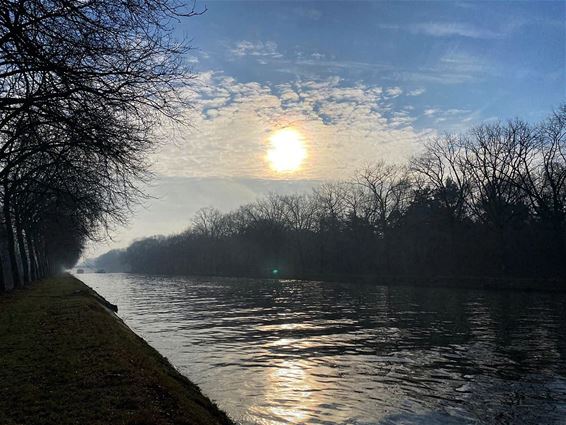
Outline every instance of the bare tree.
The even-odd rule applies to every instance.
[[[367,194],[371,204],[371,221],[379,235],[384,236],[387,230],[401,214],[409,199],[408,194],[409,183],[405,168],[380,161],[356,173],[355,181]]]
[[[486,123],[458,136],[446,135],[428,142],[423,152],[413,159],[407,169],[380,162],[357,173],[351,181],[325,183],[308,195],[270,195],[227,214],[208,211],[197,216],[198,226],[182,235],[165,238],[153,238],[135,244],[125,255],[134,265],[133,270],[167,273],[216,273],[259,276],[271,275],[272,266],[279,265],[285,276],[345,277],[351,275],[400,275],[414,278],[446,276],[565,277],[563,253],[560,243],[564,243],[566,171],[564,157],[565,127],[565,108],[561,107],[547,120],[536,126],[517,120],[502,123]],[[169,255],[180,260],[167,267]],[[221,227],[222,231],[201,230]]]
[[[95,237],[99,232],[125,220],[127,209],[142,195],[136,184],[147,177],[145,156],[155,143],[153,131],[163,118],[175,119],[188,103],[183,93],[192,76],[183,59],[188,47],[185,41],[178,42],[172,36],[172,21],[200,13],[173,0],[94,0],[86,2],[74,0],[0,0],[0,194],[13,282],[17,285],[76,259],[86,239]],[[56,232],[62,226],[66,227],[65,238]],[[62,247],[70,249],[67,255]]]
[[[453,135],[448,134],[428,141],[425,145],[424,152],[411,159],[409,168],[414,177],[417,188],[431,188],[439,198],[453,220],[461,220],[466,212],[466,201],[470,187],[466,173],[466,168],[462,166],[461,156],[462,152],[459,138]]]

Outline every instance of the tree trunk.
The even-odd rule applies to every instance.
[[[1,253],[0,256],[0,293],[3,293],[7,291],[7,287],[4,275],[3,259],[1,257]]]
[[[29,247],[26,247],[24,236],[22,228],[21,221],[19,214],[16,213],[15,217],[16,231],[17,241],[20,249],[19,250],[22,265],[23,273],[23,283],[25,284],[30,283],[30,266],[28,254]]]
[[[38,274],[36,257],[35,250],[30,232],[26,232],[26,238],[28,249],[29,258],[30,272],[30,276],[32,280],[36,280],[39,278]]]
[[[13,279],[14,281],[14,287],[21,287],[22,283],[20,277],[18,266],[16,250],[16,242],[14,236],[14,231],[12,222],[12,218],[10,208],[10,196],[8,191],[5,191],[4,204],[3,210],[5,219],[6,227],[6,231],[8,244],[8,248]]]
[[[43,238],[42,241],[43,260],[44,264],[45,274],[46,277],[50,277],[53,273],[50,262],[49,256],[46,247],[46,242]]]
[[[39,278],[42,279],[46,277],[46,273],[44,261],[44,250],[41,249],[42,242],[40,238],[35,236],[33,238],[33,243],[37,260],[37,266]]]

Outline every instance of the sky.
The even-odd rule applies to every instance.
[[[110,248],[124,247],[139,237],[183,231],[190,223],[192,215],[202,207],[213,206],[225,211],[270,192],[305,192],[325,180],[346,179],[363,166],[381,160],[403,164],[421,148],[426,139],[445,132],[461,132],[483,121],[519,117],[535,123],[566,99],[566,1],[484,1],[480,2],[384,1],[284,1],[212,1],[196,4],[196,9],[208,8],[204,14],[175,23],[176,36],[190,40],[192,49],[186,59],[196,77],[186,90],[193,106],[184,115],[184,125],[164,128],[160,132],[166,142],[151,157],[156,180],[147,191],[153,196],[135,211],[128,226],[116,230],[109,242],[90,245],[85,256],[98,255]],[[306,155],[297,169],[278,172],[268,161],[271,137],[285,127],[297,130]]]

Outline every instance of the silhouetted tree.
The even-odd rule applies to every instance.
[[[3,262],[0,290],[7,289],[6,270],[16,286],[70,265],[78,258],[86,239],[95,237],[114,223],[125,221],[125,210],[142,195],[136,184],[147,176],[145,156],[155,143],[154,128],[165,118],[174,120],[187,104],[183,89],[192,77],[183,59],[189,45],[172,38],[171,20],[198,14],[194,9],[188,9],[174,0],[94,0],[90,1],[66,0],[0,0],[0,200],[9,267]]]
[[[518,120],[482,124],[460,135],[446,135],[430,140],[412,160],[407,168],[379,162],[360,171],[350,181],[325,183],[308,194],[292,195],[270,195],[227,214],[211,208],[200,210],[193,221],[193,226],[180,235],[144,239],[133,244],[123,255],[123,262],[129,264],[133,271],[149,273],[214,274],[269,276],[276,266],[282,276],[318,277],[368,274],[386,276],[446,276],[565,277],[564,254],[566,189],[565,142],[566,106],[561,106],[547,119],[534,126]]]

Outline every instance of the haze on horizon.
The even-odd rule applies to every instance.
[[[179,35],[192,39],[193,51],[186,59],[192,66],[196,77],[189,89],[194,107],[186,113],[187,126],[162,128],[164,142],[153,157],[156,180],[148,191],[151,196],[136,212],[127,228],[115,230],[111,241],[90,246],[84,256],[96,256],[111,248],[124,247],[138,237],[179,232],[189,225],[192,214],[202,207],[213,206],[225,212],[269,192],[285,193],[307,191],[322,181],[350,177],[355,170],[377,159],[401,163],[419,150],[423,142],[438,133],[462,131],[482,121],[520,117],[528,121],[538,121],[566,98],[565,43],[564,19],[566,15],[566,2],[285,2],[215,1],[207,3],[204,15],[182,21],[175,29]],[[277,152],[279,167],[270,156],[274,135],[287,128],[297,132],[300,142],[294,152]]]

